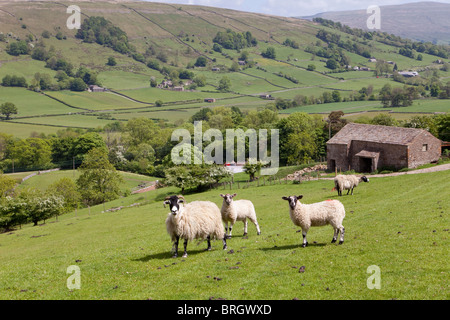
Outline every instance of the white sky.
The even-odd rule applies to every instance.
[[[354,0],[147,0],[145,1],[184,4],[201,5],[246,11],[290,17],[295,16],[307,16],[329,11],[337,11],[363,9],[367,9],[371,5],[376,5],[380,6],[387,5],[394,5],[415,2],[420,2],[424,0],[364,0],[360,1]],[[450,0],[441,0],[435,2],[450,3]]]

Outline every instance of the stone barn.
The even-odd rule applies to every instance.
[[[425,130],[421,129],[406,128],[363,124],[349,123],[327,142],[327,164],[328,170],[335,171],[336,169],[344,171],[351,170],[358,172],[372,172],[381,168],[393,168],[397,169],[406,168],[413,168],[425,164],[438,161],[441,154],[441,141]]]

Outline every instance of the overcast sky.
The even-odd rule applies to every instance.
[[[364,0],[360,1],[354,0],[155,0],[145,0],[147,1],[186,4],[211,6],[238,10],[270,14],[289,17],[294,16],[306,16],[328,11],[338,11],[347,10],[366,9],[371,5],[376,5],[380,6],[387,5],[394,5],[415,2],[420,2],[424,0]],[[450,0],[440,0],[435,2],[450,3]]]

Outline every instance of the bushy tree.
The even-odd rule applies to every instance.
[[[113,200],[119,197],[120,191],[120,184],[123,180],[112,164],[108,161],[108,155],[105,149],[101,148],[95,148],[89,151],[79,169],[81,173],[80,177],[76,181],[77,187],[83,201],[86,205],[94,205]]]
[[[191,189],[195,188],[198,190],[202,189],[219,182],[222,179],[231,175],[223,166],[215,165],[193,165],[178,165],[165,170],[165,179],[164,183],[169,186],[174,186],[180,188],[182,193],[184,193],[186,189]]]
[[[28,218],[24,210],[25,206],[25,203],[19,199],[16,199],[9,196],[0,199],[0,229],[3,229],[3,231],[8,231],[17,226],[26,223]]]
[[[16,184],[16,181],[12,178],[3,174],[0,171],[0,198],[3,198],[7,196],[11,193],[12,193]]]
[[[226,76],[224,76],[219,82],[218,90],[222,92],[226,92],[230,91],[231,85],[231,80]]]
[[[77,189],[77,186],[73,179],[68,178],[64,177],[50,185],[47,189],[46,193],[49,195],[57,195],[63,198],[63,206],[65,212],[70,212],[77,208],[79,203],[81,199],[80,195]]]
[[[264,58],[271,59],[276,59],[276,52],[274,47],[269,47],[261,54]]]
[[[249,161],[247,162],[246,162],[243,168],[245,173],[249,174],[250,181],[254,181],[256,178],[256,174],[261,171],[259,170],[262,168],[262,164],[259,160],[255,163],[250,163]]]
[[[21,191],[17,199],[21,204],[22,209],[26,214],[28,221],[33,222],[35,227],[40,221],[44,221],[52,217],[59,216],[63,212],[64,206],[64,202],[63,197],[55,195],[46,195],[38,189],[30,188]]]
[[[319,115],[311,115],[302,112],[292,113],[289,117],[280,120],[277,125],[280,133],[280,163],[291,165],[304,163],[310,160],[314,160],[323,155],[325,151],[324,131],[325,123]]]
[[[17,114],[18,113],[18,109],[17,108],[13,103],[9,102],[4,102],[0,107],[0,114],[2,114],[5,116],[6,120],[9,120],[11,115],[13,114]]]

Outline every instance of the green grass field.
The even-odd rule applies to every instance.
[[[27,225],[17,230],[0,235],[0,299],[173,299],[184,300],[217,298],[251,300],[290,299],[347,299],[351,300],[406,299],[449,299],[448,282],[449,211],[450,206],[446,192],[450,187],[450,171],[446,172],[377,178],[357,188],[354,195],[339,197],[347,209],[344,224],[346,231],[344,245],[331,244],[332,227],[312,228],[308,234],[309,247],[300,248],[301,234],[290,220],[288,206],[281,196],[303,194],[305,204],[338,197],[332,190],[333,182],[326,180],[234,190],[238,197],[253,200],[263,234],[257,237],[255,227],[250,222],[248,239],[242,237],[242,223],[238,223],[233,230],[233,238],[228,241],[228,250],[223,252],[221,241],[214,241],[212,252],[204,252],[206,242],[193,242],[188,245],[188,258],[171,258],[171,243],[164,224],[168,208],[163,208],[162,201],[167,194],[179,193],[176,188],[162,189],[141,195],[135,195],[108,203],[106,208],[137,203],[144,204],[112,213],[102,213],[103,206],[94,207],[65,215],[36,227]],[[68,277],[67,268],[76,264],[80,269],[81,288],[69,290],[66,285]],[[187,201],[210,200],[220,205],[222,199],[217,195],[226,191],[220,189],[198,194],[186,196]],[[381,289],[368,290],[367,281],[371,275],[366,270],[373,265],[379,266],[381,273]],[[301,266],[305,266],[303,274],[298,271]]]
[[[77,170],[61,170],[57,171],[36,175],[21,183],[18,187],[19,189],[26,188],[36,188],[44,191],[52,184],[63,178],[69,178],[75,181],[80,176],[80,172]],[[152,177],[131,173],[119,171],[119,173],[123,180],[123,182],[120,187],[121,191],[132,191],[135,189],[139,189],[139,185],[151,182],[156,180],[159,178]],[[17,179],[21,179],[31,174],[32,172],[27,173],[15,174],[8,175]]]

